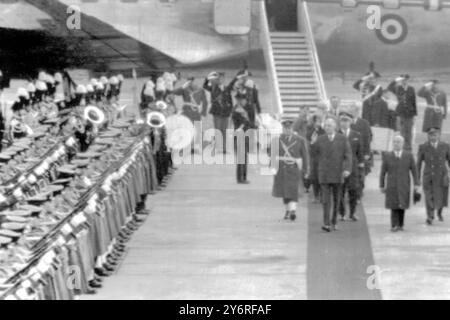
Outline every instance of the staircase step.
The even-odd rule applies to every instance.
[[[296,32],[271,32],[270,35],[272,37],[301,37],[305,38],[305,34],[304,33]]]
[[[308,49],[309,51],[309,45],[307,44],[289,43],[273,43],[272,41],[272,47],[275,51],[278,49]]]
[[[318,92],[316,88],[311,88],[313,89],[303,89],[291,90],[287,91],[285,90],[281,90],[281,95],[284,97],[298,96],[303,95],[307,95],[311,94],[316,95]]]
[[[315,77],[314,73],[310,71],[296,71],[290,72],[285,70],[276,71],[279,78],[279,80],[283,80],[283,78],[297,78],[295,77],[302,78],[308,78],[308,77],[312,79]]]
[[[277,65],[276,67],[277,73],[278,71],[283,72],[295,72],[308,71],[312,71],[314,70],[312,66],[310,65],[303,66],[297,65]]]
[[[308,44],[307,40],[303,38],[272,38],[271,41],[272,44]]]
[[[285,54],[287,55],[282,54],[280,55],[278,55],[274,56],[275,62],[278,63],[284,63],[300,61],[301,62],[310,62],[311,60],[310,56],[305,54],[306,55],[291,55]]]
[[[283,102],[294,101],[294,102],[297,101],[310,100],[317,99],[320,97],[315,93],[311,94],[293,95],[282,95],[281,98]]]
[[[293,91],[297,91],[300,89],[316,89],[316,83],[313,81],[309,82],[303,83],[285,83],[279,84],[280,91],[285,92]]]
[[[273,51],[274,57],[285,56],[297,55],[304,56],[310,56],[310,52],[309,49],[277,49],[273,48]]]
[[[309,59],[307,60],[279,60],[275,59],[275,62],[276,66],[311,66],[312,64],[310,60]]]
[[[320,99],[311,99],[307,100],[295,101],[282,102],[283,108],[295,108],[303,105],[310,104],[316,104],[320,102]]]

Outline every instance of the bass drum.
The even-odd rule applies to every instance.
[[[185,116],[180,114],[169,116],[166,120],[166,124],[167,138],[166,142],[167,146],[173,150],[181,150],[191,145],[192,142],[196,133],[195,127],[193,125],[190,119]]]

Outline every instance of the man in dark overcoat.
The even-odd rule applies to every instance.
[[[339,114],[340,120],[340,133],[346,137],[350,145],[352,153],[352,165],[351,174],[343,181],[339,213],[343,222],[346,214],[345,201],[346,194],[348,194],[349,212],[349,217],[353,222],[358,220],[355,214],[358,198],[361,172],[364,170],[364,158],[361,135],[357,132],[351,129],[351,124],[353,121],[353,114],[343,111]]]
[[[386,208],[391,210],[391,232],[403,231],[404,223],[404,217],[405,211],[410,207],[411,181],[411,176],[413,180],[415,192],[418,192],[419,184],[419,180],[415,163],[412,153],[403,149],[405,139],[401,136],[395,136],[393,142],[393,151],[387,152],[383,155],[380,177],[380,191],[385,194],[385,204]]]
[[[337,124],[334,119],[329,118],[325,122],[324,127],[326,134],[318,137],[316,142],[312,147],[318,160],[318,172],[319,182],[321,187],[324,223],[322,230],[329,232],[333,230],[337,230],[337,218],[338,210],[340,205],[342,184],[345,178],[349,176],[352,170],[352,156],[351,148],[346,137],[336,131]],[[330,215],[333,202],[332,217]]]
[[[425,197],[427,215],[426,224],[431,225],[434,219],[435,211],[437,211],[437,214],[440,221],[443,221],[442,212],[443,208],[448,206],[449,181],[447,163],[450,167],[450,144],[440,141],[440,132],[438,128],[431,128],[428,132],[428,142],[423,143],[419,147],[417,159],[417,169],[419,176],[422,174],[422,165],[424,165],[424,169],[422,177],[422,184]]]
[[[285,120],[283,123],[283,132],[278,139],[278,143],[272,142],[272,148],[278,144],[278,155],[277,159],[278,166],[278,170],[275,176],[272,194],[275,197],[282,198],[286,209],[284,219],[288,219],[295,220],[296,214],[296,210],[299,194],[299,186],[302,179],[303,173],[309,174],[309,166],[310,160],[306,140],[293,132],[293,120]]]

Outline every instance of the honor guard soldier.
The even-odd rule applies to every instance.
[[[236,104],[233,110],[232,119],[234,124],[235,132],[234,138],[235,150],[237,157],[237,182],[240,184],[248,184],[247,175],[248,154],[250,149],[250,138],[246,131],[252,129],[256,129],[256,124],[252,121],[248,111],[248,97],[246,94],[238,92],[235,97],[236,101]]]
[[[293,222],[296,218],[296,213],[299,194],[299,186],[302,180],[303,174],[309,175],[309,155],[306,140],[293,132],[293,120],[285,120],[282,122],[283,128],[283,132],[278,139],[278,143],[273,141],[272,149],[277,143],[279,152],[277,158],[278,170],[275,176],[272,195],[277,198],[282,198],[286,209],[284,220],[291,219]]]
[[[427,215],[426,224],[431,225],[434,219],[436,210],[440,221],[443,221],[442,211],[444,207],[448,207],[449,178],[447,165],[450,166],[450,144],[440,141],[440,132],[439,128],[430,128],[428,131],[428,141],[420,145],[419,147],[417,159],[417,169],[419,176],[422,174],[422,184],[425,197]],[[422,173],[422,166],[424,167],[423,174]]]
[[[340,131],[347,139],[352,151],[352,167],[350,175],[344,179],[344,182],[342,186],[341,198],[339,212],[341,218],[341,222],[345,220],[346,211],[345,206],[345,202],[346,194],[348,194],[349,212],[349,217],[353,222],[358,220],[355,214],[360,187],[360,175],[364,174],[364,155],[361,135],[350,127],[353,122],[353,115],[349,112],[342,111],[339,115],[340,119]]]

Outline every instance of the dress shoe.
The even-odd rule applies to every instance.
[[[284,218],[284,220],[288,220],[290,215],[290,212],[288,211],[286,211]]]
[[[115,271],[115,267],[111,265],[108,263],[104,263],[102,267],[107,271],[113,273]]]
[[[88,295],[92,295],[97,294],[97,290],[88,286],[85,291],[84,293]]]
[[[341,215],[340,220],[341,221],[345,221],[346,220],[344,215]]]
[[[402,227],[398,227],[398,231],[404,231],[404,228]]]
[[[329,226],[322,226],[321,228],[322,230],[327,232],[331,232],[331,227]]]
[[[90,282],[89,280],[89,287],[96,289],[102,288],[102,284],[99,282],[95,280],[91,280]]]
[[[438,218],[440,222],[443,222],[444,220],[442,215],[438,215]]]
[[[430,219],[426,219],[426,224],[428,225],[432,225],[432,220]]]
[[[95,274],[101,277],[108,277],[112,275],[112,272],[110,272],[102,268],[96,268],[95,270]]]
[[[398,227],[393,227],[392,229],[391,227],[391,232],[397,232],[398,231]]]
[[[249,184],[251,183],[247,180],[243,180],[245,181],[239,181],[238,184]]]
[[[354,221],[355,222],[359,220],[356,216],[352,215],[350,218],[350,220]]]
[[[332,229],[331,227],[332,231],[338,231],[339,230],[337,226],[338,225],[332,225]]]
[[[296,219],[296,215],[295,211],[291,211],[290,214],[290,216],[289,217],[291,221],[295,221]]]

